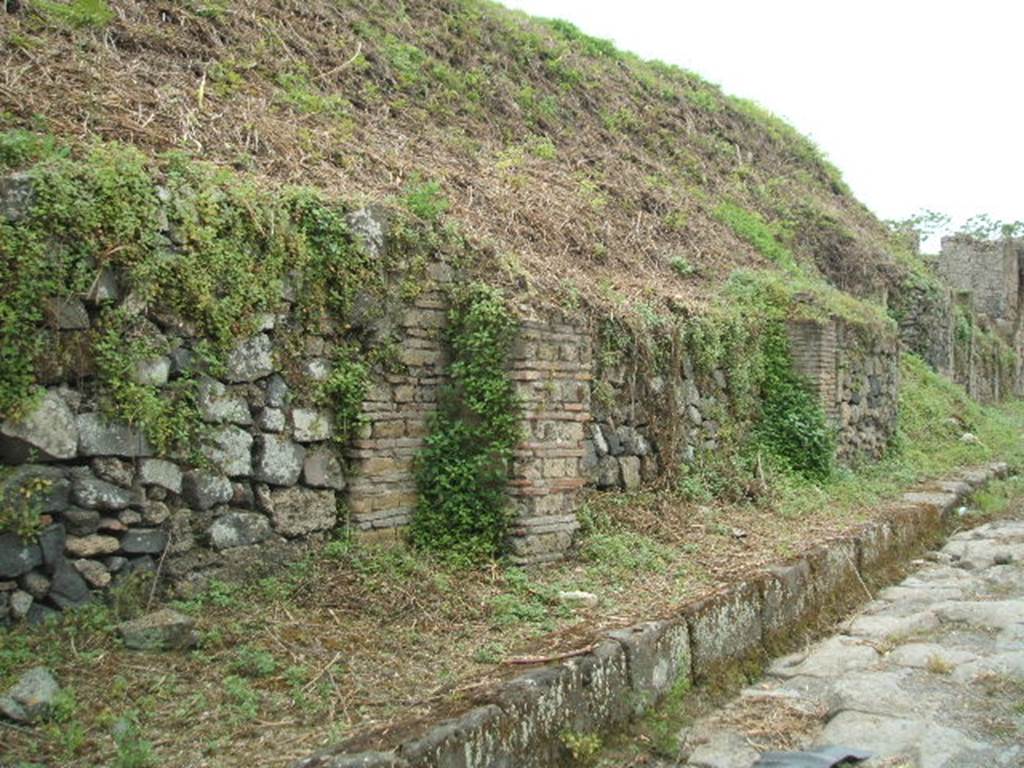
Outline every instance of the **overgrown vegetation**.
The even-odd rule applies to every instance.
[[[505,370],[516,326],[500,292],[484,284],[477,283],[454,291],[446,336],[453,358],[448,370],[451,383],[441,394],[437,412],[431,418],[425,446],[418,458],[417,480],[419,503],[411,525],[411,538],[417,545],[469,560],[495,556],[503,547],[510,519],[506,489],[512,453],[520,437],[520,408],[515,387]]]
[[[90,295],[98,305],[98,320],[86,347],[74,350],[78,356],[94,357],[109,411],[129,423],[138,424],[160,452],[192,443],[199,428],[191,371],[166,386],[156,386],[139,377],[139,367],[170,352],[165,339],[142,317],[141,308],[152,304],[190,324],[198,337],[197,368],[217,372],[233,345],[256,330],[259,319],[282,308],[287,288],[296,296],[295,315],[301,325],[318,331],[325,320],[344,330],[356,292],[383,292],[385,267],[352,240],[345,220],[346,208],[307,188],[271,189],[176,153],[148,160],[134,149],[116,144],[97,144],[79,157],[46,137],[16,131],[0,134],[5,159],[14,167],[26,167],[34,201],[23,218],[0,220],[0,248],[9,256],[0,267],[2,329],[0,333],[0,416],[16,415],[35,395],[40,366],[62,365],[61,335],[37,330],[47,325],[47,302]],[[333,370],[313,396],[336,411],[341,441],[357,423],[357,411],[366,387],[369,364],[380,359],[364,351],[356,328],[348,345],[339,345]],[[433,247],[414,220],[400,225],[411,259],[424,247]],[[130,292],[132,300],[115,306],[115,301]],[[111,294],[95,294],[101,282]]]
[[[378,0],[343,8],[328,0],[315,0],[303,8],[318,24],[301,24],[283,7],[260,0],[239,14],[222,2],[181,2],[171,15],[138,0],[25,1],[20,11],[4,15],[12,66],[25,68],[17,98],[0,92],[0,128],[49,132],[76,142],[84,124],[101,136],[127,139],[151,155],[173,146],[198,151],[215,163],[285,182],[301,179],[344,199],[394,197],[428,220],[446,212],[462,222],[477,243],[517,257],[535,289],[556,292],[562,279],[571,276],[591,303],[601,303],[600,278],[612,280],[629,296],[658,306],[697,305],[732,269],[763,257],[754,244],[767,229],[784,228],[790,235],[765,252],[810,266],[816,257],[791,209],[806,203],[852,236],[837,254],[878,266],[883,243],[887,231],[852,199],[823,154],[793,128],[753,102],[732,98],[696,74],[662,62],[646,62],[563,21],[536,20],[481,0],[414,0],[399,7]],[[164,83],[167,91],[140,128],[120,119],[150,101],[152,82]],[[105,33],[132,44],[97,45]],[[692,270],[672,260],[683,253]]]

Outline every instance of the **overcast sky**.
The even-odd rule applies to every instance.
[[[943,212],[959,220],[980,212],[1007,221],[1024,220],[1024,5],[1020,0],[900,0],[845,2],[801,0],[706,0],[702,2],[567,0],[503,0],[506,5],[535,15],[568,19],[590,35],[612,39],[620,48],[685,67],[722,86],[726,92],[757,101],[812,138],[839,168],[857,196],[883,218],[903,218],[925,208]]]

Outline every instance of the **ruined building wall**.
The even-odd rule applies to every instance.
[[[896,431],[898,414],[899,376],[899,338],[834,317],[827,320],[794,320],[787,325],[794,368],[812,384],[829,422],[837,432],[837,459],[846,466],[880,458],[884,455]]]
[[[937,268],[940,275],[957,292],[966,292],[970,294],[973,308],[976,313],[986,315],[993,320],[1003,319],[1015,323],[1019,310],[1020,270],[1019,262],[1021,245],[1017,240],[985,241],[962,235],[943,238]]]

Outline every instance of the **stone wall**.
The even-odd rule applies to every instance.
[[[793,320],[787,326],[794,367],[814,386],[827,418],[837,432],[837,460],[847,465],[880,458],[888,448],[897,426],[899,386],[899,340],[894,336],[835,318],[826,321]]]
[[[633,490],[656,479],[665,463],[692,463],[700,452],[715,449],[724,408],[729,398],[726,375],[720,369],[701,374],[693,363],[693,356],[682,349],[656,373],[641,373],[644,367],[635,348],[626,348],[613,360],[595,359],[591,398],[593,421],[587,427],[582,468],[589,485],[600,490]]]
[[[954,352],[954,303],[952,290],[947,287],[938,291],[931,290],[927,285],[907,283],[888,297],[893,316],[897,318],[901,342],[906,349],[918,355],[940,374],[952,378],[954,374],[953,356]]]

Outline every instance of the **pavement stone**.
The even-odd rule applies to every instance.
[[[1012,519],[989,523],[951,537],[941,551],[928,555],[902,583],[882,590],[875,599],[840,626],[840,631],[803,651],[774,660],[762,681],[745,689],[730,704],[697,720],[684,734],[683,749],[674,765],[707,768],[751,768],[758,760],[757,740],[736,725],[753,695],[804,704],[809,712],[821,712],[791,735],[792,750],[834,745],[871,752],[876,756],[863,764],[864,768],[991,768],[1024,766],[1024,718],[1019,711],[1021,686],[1024,681],[1024,520]]]

